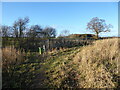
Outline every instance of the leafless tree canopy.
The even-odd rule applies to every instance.
[[[104,19],[100,19],[97,17],[96,17],[92,18],[92,19],[87,25],[87,29],[90,30],[91,30],[96,33],[97,37],[98,37],[101,32],[109,32],[110,30],[111,27],[112,29],[112,25],[111,24],[107,25]]]
[[[46,27],[43,31],[44,37],[56,37],[56,30],[54,28],[50,27]]]
[[[27,25],[29,22],[29,18],[27,17],[23,18],[20,18],[16,20],[13,24],[14,25],[10,27],[5,25],[3,26],[2,27],[2,31],[3,35],[1,36],[5,37],[9,36],[14,37],[32,37],[47,38],[55,38],[56,36],[56,29],[52,27],[49,27],[43,28],[39,25],[33,25],[29,27]],[[106,24],[104,19],[100,19],[97,17],[92,18],[91,20],[87,25],[87,29],[92,31],[95,32],[95,33],[97,37],[98,39],[98,37],[101,32],[105,32],[110,31],[110,28],[112,28],[112,25],[109,24],[109,25]],[[64,37],[69,35],[69,33],[70,35],[69,30],[64,30],[60,33],[59,37]],[[10,34],[12,35],[9,35],[11,31],[14,31]]]
[[[27,23],[29,23],[29,18],[27,17],[23,18],[25,19],[20,18],[16,21],[14,22],[13,27],[14,33],[16,37],[23,37],[23,32],[26,28]]]
[[[62,37],[67,36],[69,35],[69,30],[65,30],[61,31],[61,32],[59,36],[61,37],[64,36]]]
[[[2,28],[2,35],[3,37],[7,37],[11,34],[9,32],[11,28],[10,26],[3,25]]]
[[[40,37],[42,35],[40,35],[42,31],[42,29],[40,25],[34,25],[32,26],[31,26],[27,34],[29,38],[30,37]]]

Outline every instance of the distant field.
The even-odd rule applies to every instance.
[[[120,76],[118,72],[119,63],[118,60],[120,59],[119,46],[118,38],[114,38],[112,39],[98,40],[93,42],[93,44],[85,46],[79,46],[71,48],[62,48],[58,51],[59,50],[47,51],[49,52],[42,54],[44,55],[39,55],[39,53],[38,52],[34,53],[17,51],[14,47],[8,47],[3,49],[3,87],[27,88],[39,88],[43,87],[52,88],[99,88],[115,88],[119,87],[120,80],[119,79]],[[18,52],[17,56],[14,56],[14,52]],[[6,57],[11,57],[11,60],[10,58]]]

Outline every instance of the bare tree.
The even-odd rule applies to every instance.
[[[45,27],[47,28],[43,29],[42,34],[43,32],[44,37],[48,38],[52,37],[55,38],[56,36],[56,30],[54,28],[50,27]]]
[[[30,27],[28,34],[29,37],[40,37],[42,30],[41,26],[37,25],[34,25]]]
[[[65,30],[61,31],[61,32],[59,36],[60,37],[68,36],[70,34],[69,31],[70,30]]]
[[[23,32],[26,28],[27,23],[29,22],[29,18],[27,17],[23,18],[25,19],[20,18],[16,21],[14,22],[13,27],[14,33],[16,37],[22,37],[23,36]]]
[[[15,37],[18,38],[19,36],[18,26],[17,23],[14,23],[13,27],[11,28],[13,28],[13,32]]]
[[[5,25],[3,25],[2,28],[2,37],[8,37],[9,35],[10,27]]]
[[[91,20],[87,25],[87,30],[92,30],[93,33],[94,31],[98,39],[100,33],[103,32],[110,32],[110,28],[112,28],[112,25],[109,24],[109,25],[106,24],[104,19],[100,19],[97,17],[92,18]]]

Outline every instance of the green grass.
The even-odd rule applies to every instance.
[[[72,75],[74,73],[75,75],[75,66],[76,65],[72,64],[72,61],[75,55],[81,50],[80,47],[74,47],[76,48],[72,48],[62,51],[60,51],[56,53],[52,53],[51,56],[53,57],[48,58],[43,64],[42,69],[41,67],[41,71],[45,71],[45,73],[46,79],[44,81],[46,86],[44,87],[55,87],[53,88],[66,87],[68,88],[73,87],[77,87],[77,86],[77,83],[75,83],[74,76],[69,76]],[[70,82],[73,81],[74,81],[74,83]],[[76,84],[75,86],[74,84],[75,84]]]
[[[71,48],[63,50],[61,50],[55,53],[55,52],[49,54],[39,55],[39,53],[37,52],[30,52],[26,53],[24,62],[19,63],[21,64],[14,65],[13,64],[11,68],[9,68],[9,72],[7,72],[3,71],[3,87],[6,88],[20,88],[39,87],[53,87],[57,82],[57,86],[59,86],[59,83],[60,82],[63,82],[63,78],[65,80],[66,79],[62,76],[63,75],[59,76],[59,72],[60,74],[61,70],[65,70],[70,67],[66,66],[67,65],[69,65],[70,61],[71,61],[75,54],[75,53],[79,52],[79,47],[74,47],[76,48]],[[59,82],[57,81],[54,83],[52,81],[57,78],[60,78],[59,79]],[[42,83],[42,86],[38,86],[39,82]],[[50,77],[54,75],[56,77]],[[69,73],[68,71],[66,74]],[[48,77],[49,79],[47,82]],[[63,77],[61,78],[58,77],[62,77],[61,76]],[[40,80],[41,78],[42,80],[42,81]],[[40,75],[42,74],[43,76]]]

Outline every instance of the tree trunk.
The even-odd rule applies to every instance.
[[[97,39],[99,39],[99,35],[100,34],[96,33]]]

